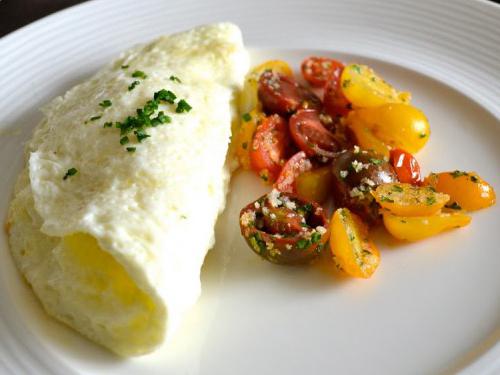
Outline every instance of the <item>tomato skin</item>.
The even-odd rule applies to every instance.
[[[330,158],[334,157],[339,148],[337,141],[333,134],[324,127],[316,110],[308,109],[300,110],[290,117],[289,122],[290,133],[296,145],[310,157],[319,156]]]
[[[419,164],[415,157],[411,154],[401,149],[396,148],[390,151],[390,162],[395,170],[397,174],[399,181],[403,183],[407,183],[415,185],[420,185],[422,182],[422,178]]]
[[[281,192],[292,193],[296,193],[296,187],[295,185],[297,177],[301,174],[312,169],[312,165],[304,151],[299,151],[290,158],[283,167],[280,174],[275,183],[274,186],[277,190]]]
[[[281,115],[286,116],[296,111],[301,108],[307,108],[320,109],[322,105],[320,100],[316,95],[306,88],[298,84],[293,77],[287,76],[271,71],[266,71],[260,76],[258,90],[258,96],[265,110],[270,113],[277,113]]]
[[[316,87],[320,87],[324,86],[331,77],[336,77],[337,81],[339,79],[341,72],[344,67],[343,63],[337,60],[332,59],[323,57],[316,57],[312,56],[304,60],[301,65],[301,71],[304,78],[309,84]]]
[[[257,128],[254,135],[249,153],[250,157],[250,164],[252,169],[256,172],[266,181],[275,181],[279,174],[288,154],[288,148],[290,143],[290,139],[285,119],[278,115],[272,115],[265,118]]]
[[[343,94],[340,88],[340,81],[339,76],[332,76],[326,83],[324,87],[323,101],[325,110],[331,117],[346,116],[351,109],[351,104]]]
[[[330,165],[327,165],[301,174],[297,177],[295,185],[297,195],[304,199],[321,203],[327,200],[331,194],[333,178],[332,169]]]

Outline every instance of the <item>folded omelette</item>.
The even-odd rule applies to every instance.
[[[31,286],[47,312],[92,340],[123,356],[140,355],[153,350],[172,334],[186,310],[195,303],[200,293],[200,271],[205,255],[214,242],[214,224],[224,205],[229,173],[225,163],[231,132],[234,98],[248,68],[248,57],[243,45],[240,30],[234,25],[225,23],[199,27],[186,32],[163,37],[125,53],[90,79],[52,101],[44,110],[44,117],[26,148],[26,165],[19,178],[7,220],[11,251],[16,264]]]

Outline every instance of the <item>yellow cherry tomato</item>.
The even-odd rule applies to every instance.
[[[302,173],[297,178],[295,184],[297,195],[306,200],[310,200],[321,203],[325,201],[331,195],[331,191],[333,178],[331,165]]]
[[[343,94],[354,107],[366,108],[367,107],[375,107],[389,103],[402,103],[406,104],[410,102],[411,94],[407,92],[399,92],[375,73],[371,68],[365,65],[357,64],[350,64],[345,67],[340,78],[340,86]]]
[[[246,76],[244,85],[240,95],[240,114],[248,113],[255,109],[261,110],[262,107],[258,99],[258,83],[260,76],[264,71],[269,70],[289,76],[293,76],[293,72],[291,68],[285,61],[279,60],[269,60],[253,68]]]
[[[455,209],[463,209],[471,211],[488,207],[494,204],[496,200],[496,195],[492,186],[485,181],[475,172],[465,172],[456,170],[451,172],[433,173],[426,178],[424,183],[433,187],[438,191],[448,194],[451,198],[448,206]]]
[[[428,121],[423,112],[410,105],[400,104],[388,104],[377,107],[371,108],[362,108],[351,111],[347,118],[347,124],[353,131],[356,137],[360,136],[363,143],[368,143],[360,146],[368,149],[383,148],[385,145],[386,151],[382,153],[387,156],[391,148],[399,148],[404,150],[413,154],[420,150],[428,141],[430,134],[430,127]],[[371,145],[369,141],[374,139],[379,140]],[[368,132],[372,134],[368,135],[362,132]]]
[[[385,227],[391,235],[400,240],[415,241],[436,235],[446,230],[465,226],[470,223],[471,217],[461,212],[439,212],[430,216],[422,216],[414,217],[398,216],[386,211],[383,214],[383,221]]]
[[[354,277],[367,278],[371,277],[377,268],[380,262],[380,254],[377,248],[368,238],[368,227],[356,215],[352,213],[346,208],[339,208],[334,213],[331,221],[330,246],[331,252],[338,266],[346,273]]]
[[[253,111],[246,113],[242,116],[241,123],[240,127],[234,139],[234,147],[236,151],[236,155],[239,161],[242,168],[246,170],[251,169],[250,158],[249,154],[252,141],[257,126],[265,116],[263,113],[257,110],[253,110]]]
[[[399,216],[428,216],[437,213],[446,203],[450,197],[446,194],[436,192],[432,187],[420,187],[405,183],[390,183],[379,185],[372,193],[376,201],[384,208],[388,210],[392,213]]]

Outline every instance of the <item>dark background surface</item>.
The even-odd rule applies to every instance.
[[[58,10],[80,3],[84,2],[84,0],[0,0],[0,37],[25,25]],[[492,0],[497,3],[500,3],[500,0]]]

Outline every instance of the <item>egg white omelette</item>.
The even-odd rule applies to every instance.
[[[235,93],[242,83],[249,64],[239,28],[231,24],[224,23],[200,27],[183,33],[163,37],[125,53],[90,79],[52,101],[44,110],[45,115],[26,148],[26,165],[19,178],[9,212],[7,224],[13,258],[48,313],[94,341],[123,356],[139,355],[150,352],[172,334],[186,310],[195,303],[200,293],[200,271],[205,255],[214,242],[214,227],[217,216],[224,207],[229,173],[225,162],[231,133]]]

